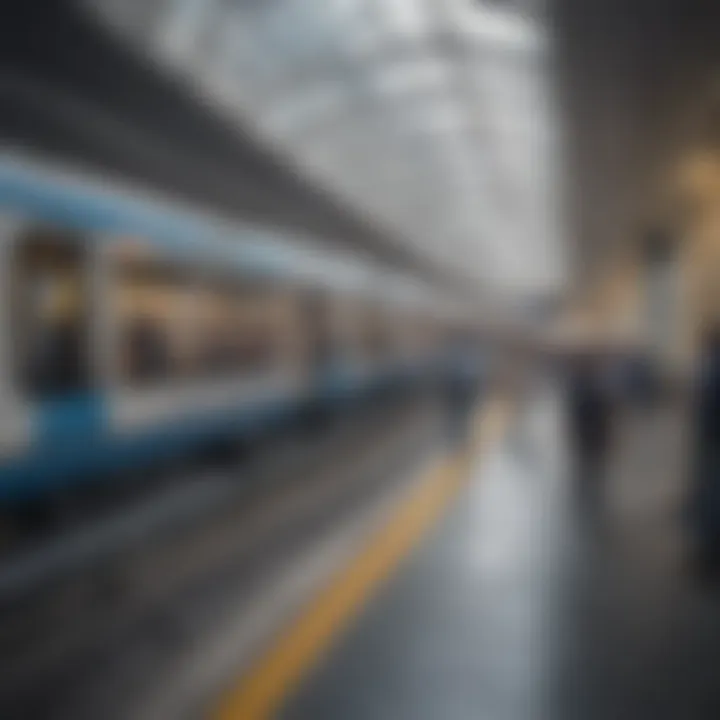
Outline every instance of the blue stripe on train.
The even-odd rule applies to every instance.
[[[32,447],[29,453],[0,468],[0,500],[17,501],[42,495],[93,476],[101,478],[111,471],[123,471],[193,452],[205,441],[237,434],[250,435],[294,416],[304,403],[301,396],[287,397],[221,412],[213,412],[203,416],[194,416],[171,423],[118,435],[102,434],[68,434],[61,442],[56,435],[52,441],[40,442]]]
[[[26,455],[12,460],[0,468],[0,501],[17,502],[46,494],[83,480],[106,477],[113,471],[125,471],[192,452],[205,442],[225,436],[249,436],[291,420],[313,399],[332,404],[355,397],[379,383],[382,374],[362,376],[346,368],[336,368],[325,373],[311,392],[283,396],[224,411],[212,411],[202,416],[194,416],[172,423],[116,435],[92,431],[87,423],[91,421],[97,422],[96,428],[102,428],[102,397],[56,405],[42,412],[35,443]]]
[[[201,217],[158,204],[153,204],[80,186],[70,182],[60,183],[55,179],[45,177],[20,163],[6,160],[0,162],[0,206],[29,215],[38,220],[86,231],[138,237],[154,242],[178,252],[207,257],[213,254],[212,240],[219,241],[232,234],[233,244],[229,246],[224,242],[218,258],[235,262],[246,271],[263,275],[286,275],[292,271],[296,254],[289,250],[279,249],[262,242],[262,234],[252,228],[238,227],[221,230],[213,223]]]
[[[54,399],[41,403],[37,411],[35,420],[33,424],[33,439],[36,444],[43,448],[62,445],[73,440],[79,436],[84,438],[88,441],[103,432],[103,427],[106,416],[103,397],[96,393],[85,393]]]

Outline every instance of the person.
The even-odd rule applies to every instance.
[[[658,399],[659,389],[659,383],[655,369],[651,361],[648,357],[641,355],[635,355],[628,359],[627,380],[629,394],[631,399],[642,406],[651,406],[654,401]]]
[[[460,347],[455,354],[455,358],[446,376],[446,393],[448,412],[450,443],[457,445],[465,445],[469,438],[470,420],[478,389],[479,377],[478,358],[469,348]]]
[[[41,396],[73,393],[82,389],[83,381],[86,376],[86,370],[83,365],[81,329],[74,318],[60,318],[43,328],[43,332],[37,334],[32,345],[29,366],[30,384],[34,392]]]
[[[691,490],[691,522],[700,555],[720,567],[720,326],[715,325],[708,330],[702,343],[700,369],[697,377],[691,416],[692,427],[691,448],[693,482]]]
[[[613,406],[606,364],[601,354],[596,352],[586,351],[575,358],[570,375],[570,411],[569,415],[571,447],[580,488],[585,499],[596,499],[603,476],[610,443]]]
[[[128,334],[128,347],[130,354],[130,374],[133,379],[141,382],[157,380],[162,378],[167,374],[169,367],[167,348],[160,327],[152,318],[145,316],[140,316],[130,324]]]

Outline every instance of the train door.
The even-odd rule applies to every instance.
[[[99,431],[101,422],[100,396],[93,387],[91,353],[91,318],[92,306],[90,286],[91,270],[88,244],[81,238],[64,233],[34,230],[26,233],[18,238],[13,248],[12,330],[15,350],[15,378],[21,393],[33,406],[33,440],[42,445],[63,445],[71,440],[85,442]]]

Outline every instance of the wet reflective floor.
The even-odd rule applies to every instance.
[[[603,485],[591,500],[577,489],[565,441],[562,398],[557,389],[545,386],[537,392],[510,434],[479,462],[458,502],[368,606],[289,701],[281,716],[289,720],[463,719],[520,720],[576,718],[720,718],[720,592],[693,574],[684,535],[682,509],[687,480],[683,450],[683,417],[678,406],[627,411],[617,418],[617,443]]]

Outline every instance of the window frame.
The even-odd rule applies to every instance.
[[[10,270],[7,274],[7,308],[6,323],[7,337],[13,339],[7,352],[8,381],[22,401],[32,404],[43,404],[91,394],[98,389],[99,382],[93,345],[94,303],[95,288],[92,275],[93,241],[84,231],[49,223],[30,221],[19,223],[14,227],[5,251]],[[76,347],[77,365],[74,371],[77,375],[77,381],[41,378],[44,371],[39,369],[40,378],[33,377],[32,360],[28,329],[31,318],[33,323],[41,322],[27,309],[28,299],[27,281],[30,276],[25,265],[27,260],[24,256],[32,242],[58,245],[60,255],[67,250],[70,254],[77,253],[78,303],[83,310],[77,316],[78,322]],[[57,363],[53,361],[49,365],[54,368]],[[44,381],[49,387],[42,388]]]

